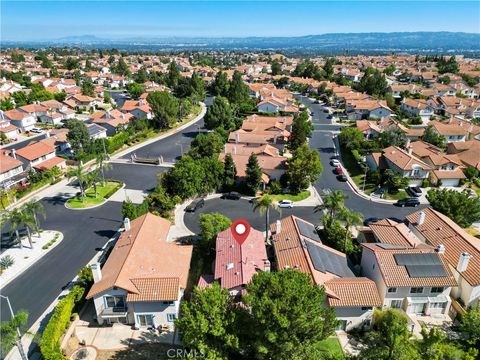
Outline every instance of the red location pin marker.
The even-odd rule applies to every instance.
[[[242,245],[248,236],[250,231],[251,227],[247,220],[243,219],[237,219],[232,223],[231,227],[231,231],[235,239],[240,246]]]

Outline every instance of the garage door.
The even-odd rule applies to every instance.
[[[443,179],[442,182],[442,186],[448,186],[453,187],[458,186],[459,182],[459,180],[457,179]]]

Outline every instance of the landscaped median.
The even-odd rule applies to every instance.
[[[297,194],[287,194],[289,193],[283,194],[279,194],[271,195],[272,199],[275,201],[290,200],[296,202],[301,201],[307,199],[310,195],[310,191],[306,190],[301,192]]]
[[[84,196],[80,194],[68,200],[65,205],[67,208],[74,209],[86,209],[96,207],[101,205],[107,201],[111,196],[124,186],[124,183],[116,180],[109,180],[105,182],[105,187],[100,181],[96,186],[96,192],[94,186],[87,189]]]

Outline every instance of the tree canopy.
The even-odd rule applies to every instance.
[[[304,144],[295,150],[291,159],[288,160],[288,167],[285,174],[287,178],[288,184],[290,189],[293,193],[297,193],[307,188],[312,183],[316,181],[323,171],[323,167],[318,155],[318,152],[314,149],[309,148],[308,144]]]
[[[471,224],[480,220],[480,198],[473,196],[466,190],[461,192],[451,189],[430,189],[427,194],[427,198],[432,208],[447,216],[460,226],[464,228],[471,226]]]
[[[295,115],[293,121],[291,134],[289,140],[289,145],[290,149],[294,150],[303,145],[307,143],[307,139],[311,134],[313,130],[313,124],[309,119],[309,115],[305,110],[300,113]]]
[[[151,107],[154,115],[154,121],[160,129],[172,127],[178,119],[179,104],[178,100],[171,94],[167,92],[163,91],[157,92],[150,92],[147,97],[147,100]]]

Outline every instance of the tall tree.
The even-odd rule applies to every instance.
[[[215,259],[216,237],[218,233],[227,229],[231,226],[232,223],[230,219],[224,215],[219,213],[209,213],[207,214],[201,214],[199,223],[200,225],[200,234],[201,238],[200,247],[202,253],[202,257],[208,260],[210,265]]]
[[[246,169],[245,185],[247,190],[250,195],[255,195],[259,189],[262,182],[262,170],[259,166],[256,154],[252,153],[249,157]]]
[[[19,340],[18,337],[17,329],[22,328],[26,325],[28,318],[28,312],[23,310],[16,312],[13,319],[7,321],[3,321],[0,325],[0,337],[2,340],[0,343],[0,357],[5,358],[10,350],[17,342]]]
[[[191,147],[188,153],[194,158],[201,158],[206,157],[217,156],[222,151],[224,143],[221,135],[216,132],[211,132],[206,134],[202,133],[198,134],[191,143]]]
[[[144,93],[146,88],[144,85],[136,83],[131,83],[127,85],[127,89],[130,95],[133,99],[137,99]]]
[[[130,74],[128,66],[123,58],[124,57],[120,57],[115,67],[114,65],[113,71],[114,73],[122,76],[126,76]]]
[[[233,75],[230,83],[228,99],[229,99],[230,103],[239,105],[246,102],[249,102],[250,99],[249,92],[247,85],[243,81],[242,76],[240,72],[236,70]]]
[[[84,199],[86,194],[86,185],[88,181],[86,176],[88,175],[84,174],[84,170],[82,165],[77,165],[77,166],[70,169],[66,174],[66,175],[68,179],[75,178],[77,180],[80,191],[81,198]]]
[[[20,249],[23,249],[23,245],[21,241],[19,231],[23,224],[22,215],[20,209],[15,208],[2,214],[1,222],[2,228],[8,223],[9,225],[9,233],[11,238],[15,235],[16,242],[19,244]]]
[[[326,210],[328,217],[330,220],[329,222],[333,221],[342,210],[344,207],[344,203],[347,198],[348,200],[348,196],[341,190],[333,190],[335,191],[328,192],[323,199],[323,203],[315,208],[315,212]]]
[[[228,131],[235,129],[235,123],[231,107],[227,99],[218,95],[214,100],[212,106],[208,107],[207,112],[204,119],[205,123],[205,127],[210,130],[220,127]]]
[[[297,193],[308,188],[309,185],[316,181],[323,171],[323,167],[318,155],[318,153],[315,149],[310,150],[308,144],[304,144],[295,150],[292,157],[288,162],[288,167],[286,173],[290,189],[293,193]]]
[[[351,236],[350,231],[349,231],[351,227],[356,227],[362,225],[363,220],[363,216],[362,213],[353,211],[345,207],[344,206],[341,210],[340,217],[343,222],[344,222],[346,230],[343,250],[346,254],[347,252],[347,244],[350,239],[351,241],[350,234]]]
[[[25,208],[23,205],[20,209],[20,216],[18,220],[19,220],[21,225],[25,228],[27,232],[27,236],[29,243],[31,249],[33,249],[32,233],[32,229],[35,228],[35,223],[34,218],[32,213]]]
[[[475,347],[480,348],[480,304],[477,304],[477,306],[469,308],[466,313],[462,317],[460,323],[460,329],[467,343]]]
[[[473,196],[467,191],[459,192],[452,189],[430,189],[427,194],[427,199],[432,207],[432,208],[447,216],[459,225],[464,228],[471,226],[471,224],[480,220],[480,198]]]
[[[385,95],[388,84],[385,78],[385,75],[378,70],[369,66],[365,71],[363,76],[360,81],[355,87],[359,91],[368,93],[370,95],[380,97]]]
[[[76,119],[69,119],[66,123],[66,128],[69,130],[67,135],[67,139],[72,148],[74,152],[77,158],[82,152],[86,152],[90,147],[91,143],[91,139],[87,128],[84,122]]]
[[[308,138],[311,134],[313,130],[313,124],[309,119],[309,115],[305,110],[300,113],[295,115],[293,121],[291,134],[289,140],[289,146],[291,150],[295,150],[302,145],[306,144]]]
[[[229,294],[227,290],[222,289],[218,283],[214,283],[213,285],[202,290],[196,288],[190,300],[181,302],[181,311],[182,316],[174,322],[182,335],[182,342],[188,348],[196,351],[207,359],[230,359],[232,354],[237,353],[239,346],[239,340],[236,331],[239,309],[235,304],[233,299]]]
[[[265,214],[265,242],[268,243],[269,239],[269,227],[270,223],[269,219],[270,209],[272,209],[280,213],[280,209],[273,199],[271,195],[265,193],[263,196],[257,199],[253,203],[253,211],[259,210],[260,214]]]
[[[236,177],[237,176],[235,164],[233,160],[231,153],[227,153],[224,159],[224,168],[223,185],[225,189],[229,189],[234,185]]]
[[[229,83],[228,78],[226,73],[222,71],[219,71],[216,75],[213,82],[212,83],[211,87],[210,87],[213,94],[213,95],[218,96],[227,97],[228,95],[229,87]]]
[[[84,78],[82,82],[82,85],[81,90],[82,94],[86,96],[95,97],[95,87],[93,83],[90,79],[91,78]]]
[[[333,309],[324,306],[325,300],[325,293],[323,288],[313,284],[307,274],[294,270],[285,270],[277,272],[257,272],[247,286],[247,295],[242,298],[250,312],[251,316],[248,322],[248,340],[250,353],[248,358],[265,359],[310,359],[309,354],[318,346],[319,342],[334,333],[337,324]]]
[[[398,128],[393,129],[384,131],[379,135],[378,140],[380,148],[385,148],[391,146],[397,146],[405,149],[407,143],[407,139],[406,135],[402,130]]]
[[[43,204],[36,199],[33,199],[29,201],[23,206],[24,211],[28,213],[30,213],[33,218],[37,234],[39,234],[40,228],[39,230],[40,225],[39,223],[38,216],[39,214],[43,216],[44,219],[46,219],[46,213]]]
[[[148,95],[147,100],[151,107],[154,115],[154,120],[157,125],[160,129],[172,127],[178,119],[178,115],[179,105],[178,100],[171,94],[167,92],[161,91],[163,92],[150,92]]]
[[[102,186],[106,187],[105,172],[105,171],[111,169],[112,165],[105,161],[108,159],[108,155],[102,152],[96,154],[96,158],[95,159],[97,168],[99,169],[102,176]]]
[[[281,65],[277,60],[273,60],[271,64],[271,75],[274,76],[279,75],[281,72]]]
[[[174,89],[177,87],[181,77],[179,69],[177,64],[175,61],[171,61],[168,67],[167,82],[168,86],[172,89]]]
[[[441,148],[445,148],[446,146],[446,141],[445,137],[439,134],[438,133],[433,127],[434,126],[428,126],[425,130],[423,135],[422,138],[423,141],[429,143],[433,145]]]

